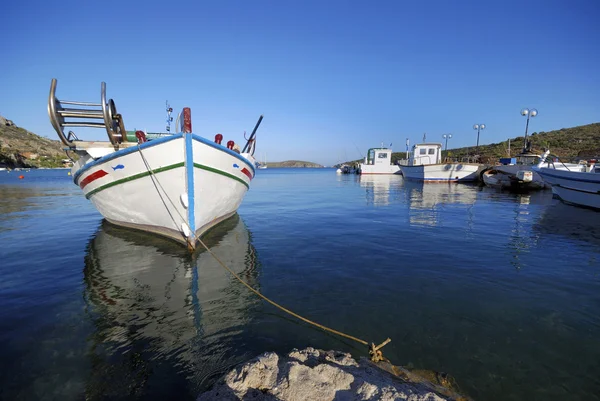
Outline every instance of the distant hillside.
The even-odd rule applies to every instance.
[[[539,154],[543,153],[544,149],[550,149],[551,153],[558,156],[565,161],[579,158],[584,159],[594,157],[600,157],[600,123],[584,125],[545,132],[534,132],[527,136],[532,144],[533,151]],[[479,146],[478,153],[475,146],[451,149],[443,153],[443,157],[447,156],[460,160],[465,157],[479,155],[479,160],[484,163],[496,162],[499,158],[508,156],[508,147],[509,139],[498,143]],[[511,157],[515,155],[521,151],[524,145],[524,135],[510,138]],[[393,152],[392,157],[392,163],[406,158],[406,152]],[[361,159],[346,162],[347,164],[363,162]]]
[[[15,125],[12,121],[0,116],[0,166],[12,168],[19,167],[63,167],[63,159],[67,158],[60,141],[47,139],[26,130]]]
[[[323,166],[319,164],[305,161],[301,161],[291,160],[292,161],[274,162],[268,162],[267,165],[268,168],[280,168],[284,167],[299,168],[322,168]]]
[[[600,122],[591,124],[569,128],[564,128],[547,132],[533,132],[528,136],[528,140],[531,141],[534,153],[542,154],[545,149],[549,149],[553,155],[557,155],[564,160],[568,160],[581,158],[583,159],[596,156],[600,156]],[[508,156],[508,139],[502,142],[480,146],[478,151],[482,162],[486,162],[497,161],[498,158]],[[448,151],[448,156],[458,158],[476,154],[475,146],[453,149]],[[521,151],[524,145],[524,136],[519,136],[510,139],[511,156],[513,156]]]

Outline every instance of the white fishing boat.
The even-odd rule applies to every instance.
[[[396,164],[392,164],[391,160],[392,158],[392,149],[382,147],[378,148],[372,148],[368,150],[363,162],[360,164],[359,171],[360,175],[381,174],[401,174],[400,168]]]
[[[408,160],[398,161],[399,167],[405,179],[424,182],[470,182],[478,180],[478,172],[481,166],[477,163],[447,162],[442,162],[441,154],[442,144],[438,143],[423,143],[414,145],[412,151],[409,156]]]
[[[55,96],[57,81],[53,78],[49,95],[48,112],[52,124],[68,152],[78,154],[71,171],[74,183],[82,189],[85,196],[109,222],[169,237],[194,249],[200,236],[210,228],[234,214],[241,203],[255,174],[255,161],[254,156],[256,131],[262,120],[262,115],[242,150],[231,139],[226,146],[221,146],[222,134],[217,134],[214,142],[192,132],[191,110],[186,107],[179,115],[176,125],[180,132],[149,139],[143,131],[135,131],[135,137],[129,137],[124,126],[122,115],[117,113],[114,100],[106,100],[105,82],[101,83],[101,103],[95,103],[58,100]],[[105,128],[109,141],[81,141],[71,130],[66,135],[63,129],[72,127]],[[169,117],[173,109],[168,108]]]
[[[554,162],[546,163],[547,151],[538,165],[534,168],[542,177],[547,182],[552,186],[553,193],[563,201],[567,203],[598,209],[600,209],[600,169],[596,168],[596,160],[592,160],[585,164],[578,164],[574,169],[555,168],[561,164]]]

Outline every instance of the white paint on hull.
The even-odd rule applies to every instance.
[[[167,236],[183,243],[187,242],[185,233],[187,227],[195,227],[196,237],[200,236],[207,230],[235,213],[247,191],[254,173],[252,156],[241,157],[221,146],[194,135],[192,139],[192,152],[187,154],[193,165],[193,193],[187,199],[192,201],[187,203],[180,200],[189,192],[186,170],[185,135],[180,134],[146,143],[140,147],[142,152],[136,147],[115,152],[97,160],[83,158],[73,167],[77,169],[74,179],[101,214],[112,223]],[[150,174],[143,159],[154,173]],[[193,222],[188,219],[194,215]],[[91,163],[82,166],[86,161]]]
[[[371,165],[361,164],[360,166],[362,175],[373,175],[377,174],[386,175],[397,174],[401,174],[399,166],[395,165]]]
[[[405,179],[426,182],[469,182],[478,180],[478,174],[479,164],[465,163],[443,163],[439,164],[418,165],[412,166],[401,165],[400,168]]]
[[[593,208],[600,209],[600,173],[590,172],[572,171],[560,170],[552,168],[543,167],[536,169],[544,179],[552,185],[553,192],[564,201],[570,203]]]

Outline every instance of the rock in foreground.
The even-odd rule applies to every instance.
[[[252,360],[235,368],[227,374],[209,391],[200,395],[197,401],[220,400],[280,400],[284,401],[307,400],[387,400],[438,401],[455,399],[442,396],[433,390],[436,386],[422,382],[418,383],[404,380],[380,368],[364,358],[358,363],[349,354],[335,351],[325,351],[308,348],[300,351],[295,350],[283,357],[271,352],[263,354]]]

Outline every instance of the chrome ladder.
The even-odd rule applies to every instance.
[[[109,139],[112,145],[117,149],[121,143],[127,142],[127,137],[123,122],[122,116],[116,110],[115,102],[111,98],[106,102],[106,86],[105,82],[101,82],[101,103],[94,103],[60,100],[55,97],[57,84],[57,80],[52,78],[50,92],[48,102],[48,114],[51,122],[62,142],[71,149],[76,147],[75,141],[77,138],[72,130],[65,136],[64,127],[78,127],[105,128]],[[63,105],[68,105],[72,107],[63,107]],[[101,120],[101,122],[96,122],[92,120]]]

